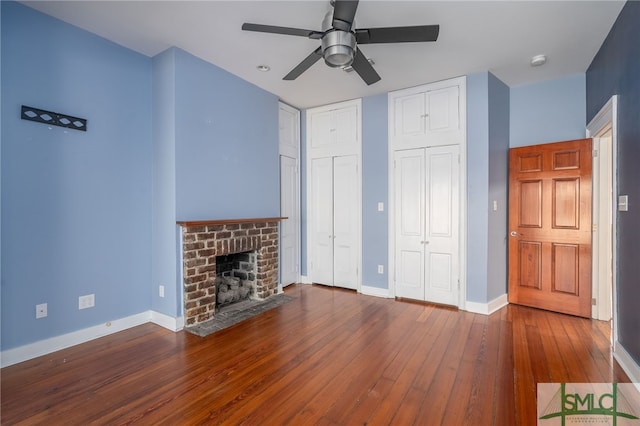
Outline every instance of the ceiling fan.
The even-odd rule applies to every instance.
[[[351,66],[368,85],[375,83],[381,78],[356,44],[423,42],[437,41],[439,31],[439,25],[431,25],[358,29],[352,28],[356,11],[358,6],[358,0],[331,0],[334,10],[327,13],[322,23],[322,31],[318,31],[267,25],[248,23],[242,25],[242,30],[298,36],[321,40],[321,46],[316,49],[282,79],[287,80],[294,80],[323,57],[326,64],[331,67],[346,67]]]

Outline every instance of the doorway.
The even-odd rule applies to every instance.
[[[593,297],[595,303],[592,307],[592,318],[607,321],[612,320],[612,340],[617,341],[616,279],[614,266],[616,262],[616,199],[617,187],[615,170],[617,150],[617,96],[613,96],[603,107],[587,126],[587,136],[594,139],[594,169],[593,180],[594,194],[593,217],[594,222],[593,245]]]

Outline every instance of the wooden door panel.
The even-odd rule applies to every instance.
[[[509,302],[581,316],[589,317],[591,312],[591,139],[586,139],[510,149],[509,227]]]
[[[580,226],[579,221],[580,211],[579,204],[580,194],[579,190],[580,182],[580,178],[566,178],[562,179],[552,179],[552,226],[554,229],[561,228],[579,230]]]
[[[540,228],[542,225],[542,180],[534,180],[532,181],[521,181],[519,188],[520,190],[519,227],[531,227]]]
[[[518,272],[519,276],[518,285],[521,287],[526,287],[538,289],[541,289],[542,250],[542,243],[538,242],[524,241],[518,241],[520,254],[519,252]]]
[[[577,296],[580,294],[578,289],[579,281],[578,267],[579,263],[579,246],[575,244],[552,244],[552,256],[551,260],[552,270],[552,291],[557,292],[561,292]]]
[[[518,172],[538,172],[542,171],[542,155],[538,153],[532,154],[525,154],[518,156],[517,162],[515,164]]]
[[[567,150],[553,153],[553,164],[552,169],[557,170],[578,169],[580,166],[580,150]]]

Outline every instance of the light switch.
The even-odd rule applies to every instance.
[[[384,203],[382,202],[378,202],[377,210],[380,212],[384,211]]]
[[[498,205],[497,200],[493,200],[493,210],[494,212],[498,210]]]
[[[628,211],[628,195],[620,195],[618,198],[618,210],[621,211]]]

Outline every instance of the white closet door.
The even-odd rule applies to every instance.
[[[429,91],[426,93],[427,113],[427,127],[426,131],[428,146],[459,144],[462,137],[464,137],[460,124],[460,113],[459,86],[453,86],[437,90]]]
[[[334,196],[333,200],[334,212],[334,285],[345,288],[353,289],[357,288],[358,243],[359,235],[358,202],[359,197],[357,160],[357,156],[343,156],[333,158],[333,188]]]
[[[395,246],[396,296],[458,306],[458,254],[459,182],[458,145],[400,151],[395,153]]]
[[[310,115],[311,148],[323,148],[332,145],[335,140],[335,134],[336,130],[333,123],[333,111],[325,111],[323,112],[315,112]]]
[[[340,146],[353,145],[358,141],[357,126],[353,124],[357,122],[357,107],[355,105],[347,107],[340,108],[333,111],[333,119],[332,130],[335,134],[334,142]]]
[[[459,208],[459,149],[458,145],[431,148],[426,150],[426,163],[427,201],[425,247],[425,300],[433,302],[458,306],[458,296]]]
[[[298,245],[297,230],[299,227],[298,208],[297,210],[298,199],[297,160],[286,156],[280,156],[281,216],[288,218],[280,222],[280,265],[281,283],[285,286],[298,281]]]
[[[397,147],[410,147],[417,144],[423,143],[426,137],[426,128],[425,93],[418,93],[410,95],[396,98],[394,104],[393,138]]]
[[[311,266],[312,278],[314,282],[333,286],[333,261],[334,257],[333,248],[333,161],[331,157],[312,159],[311,166],[311,213],[312,221],[311,225],[313,250]]]
[[[299,113],[296,109],[292,108],[287,105],[280,103],[279,106],[279,149],[280,155],[285,155],[292,158],[298,158],[299,142]]]
[[[395,259],[396,281],[396,296],[420,300],[424,300],[424,225],[425,195],[425,157],[424,148],[404,151],[396,151],[394,160],[395,168],[395,222],[396,248]]]

